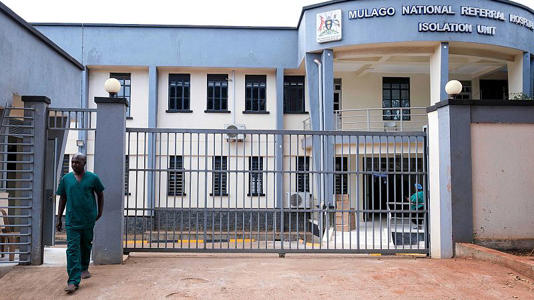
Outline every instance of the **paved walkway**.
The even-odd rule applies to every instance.
[[[481,261],[461,259],[445,260],[433,260],[424,258],[390,257],[366,257],[350,255],[288,255],[283,259],[273,254],[147,254],[133,253],[123,265],[103,266],[91,266],[92,278],[83,281],[74,298],[85,299],[179,299],[187,298],[200,299],[287,299],[291,296],[295,299],[415,299],[534,299],[534,280],[519,276],[507,268]],[[16,267],[0,279],[0,299],[52,299],[68,297],[62,291],[67,278],[64,266],[49,264],[41,267]]]

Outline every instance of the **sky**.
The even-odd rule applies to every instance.
[[[326,1],[320,0],[173,0],[43,0],[0,0],[16,13],[28,22],[95,23],[151,24],[194,25],[264,26],[286,26],[293,27],[297,25],[302,7]],[[514,0],[514,1],[528,6],[534,9],[534,0]]]

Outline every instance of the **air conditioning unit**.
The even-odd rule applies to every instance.
[[[227,133],[226,136],[228,142],[237,142],[244,141],[245,139],[245,134],[239,133]],[[246,129],[244,124],[227,124],[223,127],[227,130],[244,130]]]
[[[312,195],[308,192],[288,192],[287,195],[286,204],[285,208],[307,208],[305,209],[311,208],[312,200]]]

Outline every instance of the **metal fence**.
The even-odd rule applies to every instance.
[[[6,107],[2,112],[0,131],[0,263],[29,263],[31,247],[31,220],[32,200],[31,193],[33,185],[34,129],[34,110],[30,108]]]
[[[147,129],[127,128],[124,245],[125,252],[143,251],[273,252],[278,253],[303,252],[381,253],[428,253],[429,245],[427,219],[427,166],[426,136],[424,132],[397,132],[385,133],[369,132],[181,129]]]

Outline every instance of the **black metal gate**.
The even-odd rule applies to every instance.
[[[426,132],[383,132],[236,130],[179,129],[146,129],[128,128],[127,133],[125,197],[124,252],[141,251],[272,252],[277,253],[304,252],[377,253],[428,253],[427,158]]]

